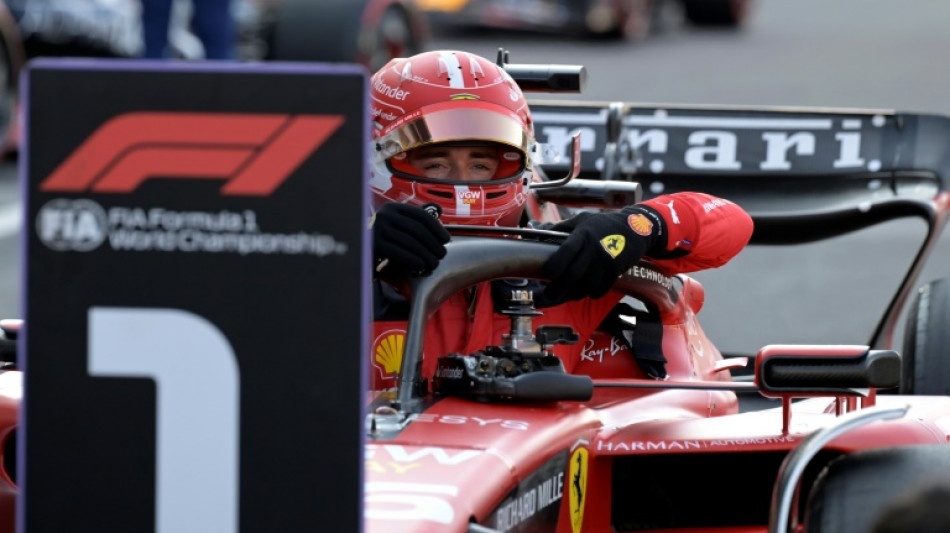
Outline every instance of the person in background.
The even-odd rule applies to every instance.
[[[381,281],[431,272],[438,264],[451,237],[442,224],[526,226],[525,200],[534,167],[535,141],[531,114],[521,89],[504,69],[480,56],[462,51],[442,50],[395,59],[374,74],[371,81],[372,159],[370,182],[374,214],[371,226],[375,269],[374,304],[376,335],[407,317],[407,303],[392,286]],[[623,297],[610,289],[620,275],[646,257],[673,274],[722,266],[745,247],[753,231],[751,216],[731,201],[698,192],[680,192],[651,199],[613,211],[585,212],[548,228],[570,234],[546,262],[543,271],[549,282],[533,287],[535,304],[545,313],[534,323],[571,324],[582,340],[576,345],[553,347],[568,372],[575,366],[585,339],[603,322]],[[523,280],[484,283],[451,297],[438,309],[429,324],[424,342],[424,354],[470,353],[497,342],[510,329],[510,317],[499,312],[507,304],[501,299]],[[638,360],[647,375],[659,379],[666,377],[662,355],[648,361]],[[423,356],[423,375],[432,376],[437,357]],[[437,220],[429,213],[432,209],[441,212]]]
[[[191,29],[200,41],[204,50],[204,59],[235,59],[235,39],[234,18],[231,12],[231,0],[142,0],[142,12],[144,47],[143,58],[158,59],[173,57],[169,47],[169,34],[171,23],[173,3],[180,1],[191,1]]]

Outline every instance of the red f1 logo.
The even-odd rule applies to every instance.
[[[40,190],[47,192],[78,192],[88,190],[98,193],[130,193],[147,179],[154,177],[225,180],[220,192],[224,195],[265,196],[271,194],[311,154],[342,125],[345,119],[340,115],[242,114],[165,112],[135,112],[114,117],[101,126],[40,184]]]

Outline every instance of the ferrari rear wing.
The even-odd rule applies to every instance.
[[[727,198],[743,206],[756,220],[755,244],[788,244],[813,241],[836,236],[894,218],[910,216],[934,217],[928,204],[950,185],[950,117],[889,111],[818,108],[768,108],[667,105],[661,106],[620,103],[537,101],[531,103],[537,138],[546,146],[542,168],[554,177],[566,173],[569,159],[567,152],[572,134],[581,132],[581,179],[634,180],[642,186],[644,198],[681,190],[699,190]]]
[[[929,228],[920,248],[870,343],[876,347],[888,347],[902,306],[946,222],[950,198],[950,116],[871,109],[744,107],[684,105],[645,105],[620,102],[582,102],[547,100],[531,102],[536,137],[544,146],[541,168],[551,177],[566,174],[571,157],[566,156],[573,135],[580,133],[581,150],[580,179],[638,182],[644,199],[683,190],[702,191],[732,200],[749,212],[756,225],[750,244],[797,244],[832,238],[897,218],[922,218]]]

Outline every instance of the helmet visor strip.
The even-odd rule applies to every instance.
[[[515,118],[502,113],[488,112],[483,108],[467,108],[465,109],[447,109],[430,112],[406,123],[376,140],[376,152],[374,156],[380,160],[387,160],[395,155],[424,145],[441,142],[486,141],[504,144],[517,149],[527,158],[532,152],[530,135]]]

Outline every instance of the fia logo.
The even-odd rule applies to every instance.
[[[98,204],[88,199],[54,199],[47,203],[39,210],[36,220],[36,230],[41,241],[52,250],[61,251],[90,251],[98,247],[105,240],[107,225],[106,211]]]

